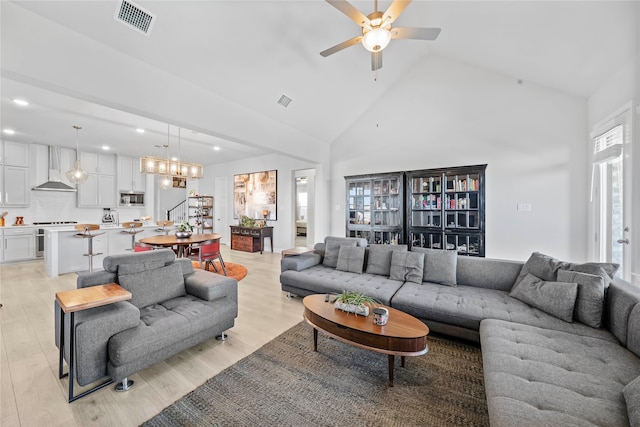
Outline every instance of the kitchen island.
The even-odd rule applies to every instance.
[[[87,252],[87,239],[75,237],[82,231],[77,230],[72,226],[51,228],[45,230],[45,249],[44,253],[45,271],[51,277],[56,277],[61,274],[85,271],[89,270],[88,257],[84,256]],[[102,263],[105,256],[127,253],[131,248],[131,235],[122,232],[126,229],[118,225],[109,224],[101,226],[100,230],[96,230],[93,234],[104,233],[93,238],[93,253],[102,253],[93,257],[93,270],[102,270]],[[157,225],[151,224],[142,226],[142,231],[136,235],[136,241],[144,237],[148,237],[160,234]]]

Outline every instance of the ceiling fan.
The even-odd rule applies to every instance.
[[[391,25],[412,1],[410,0],[395,0],[385,12],[378,11],[378,0],[374,0],[374,12],[366,16],[345,0],[325,0],[346,15],[362,28],[362,34],[325,50],[319,54],[326,57],[362,41],[363,46],[371,53],[371,60],[372,72],[382,68],[382,51],[389,43],[391,39],[405,39],[436,40],[441,30],[440,28],[392,28]]]

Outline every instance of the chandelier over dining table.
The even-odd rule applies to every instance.
[[[174,177],[194,179],[199,179],[203,177],[203,165],[198,163],[189,162],[181,160],[180,157],[171,159],[152,156],[144,156],[140,158],[140,171],[141,173],[158,175],[166,177]]]

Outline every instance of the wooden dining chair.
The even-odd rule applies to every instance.
[[[226,267],[220,252],[220,242],[218,238],[214,240],[208,240],[204,242],[199,245],[198,250],[197,257],[194,255],[190,257],[190,258],[199,260],[201,270],[204,262],[204,269],[207,271],[208,267],[209,262],[217,273],[218,270],[214,261],[217,259],[219,261],[223,271],[224,275],[227,275],[226,271]]]

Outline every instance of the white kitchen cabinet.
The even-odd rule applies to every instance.
[[[31,227],[13,227],[9,228],[5,227],[3,231],[3,239],[2,243],[3,247],[3,261],[8,262],[35,259],[35,228]]]
[[[19,143],[8,141],[4,141],[4,165],[18,166],[28,168],[30,159],[29,156],[30,150],[29,144]]]
[[[110,207],[112,208],[116,206],[116,197],[115,156],[109,155],[90,153],[81,153],[81,166],[88,174],[88,178],[86,182],[78,185],[78,207]]]
[[[30,152],[30,144],[16,143],[8,141],[3,141],[1,149],[4,165],[0,167],[0,205],[10,207],[14,206],[19,207],[29,206],[30,188],[29,170]]]
[[[140,173],[139,163],[139,159],[123,156],[118,156],[117,179],[118,191],[125,191],[144,192],[146,187],[146,179],[144,174]]]

